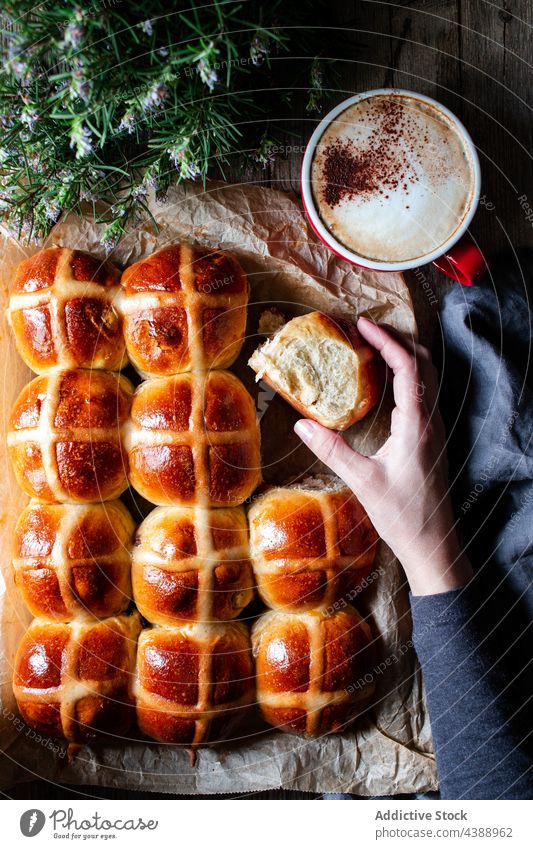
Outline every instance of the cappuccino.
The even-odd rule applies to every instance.
[[[335,118],[322,135],[316,147],[311,168],[311,186],[316,209],[324,225],[339,242],[362,258],[387,263],[415,261],[436,251],[451,239],[470,211],[475,195],[475,173],[469,146],[463,134],[450,117],[435,106],[413,96],[389,93],[373,95],[353,103]]]

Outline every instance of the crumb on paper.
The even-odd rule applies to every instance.
[[[260,316],[257,331],[259,335],[265,335],[269,336],[274,334],[280,330],[286,323],[286,316],[276,307],[272,307],[263,311]]]

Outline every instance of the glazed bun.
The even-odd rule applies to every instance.
[[[101,371],[77,370],[59,370],[36,378],[24,387],[11,412],[8,439],[8,449],[18,483],[28,495],[44,502],[91,502],[116,499],[127,487],[126,459],[123,455],[120,428],[128,416],[133,388],[124,377]]]
[[[195,747],[204,743],[221,741],[236,733],[255,696],[253,665],[248,632],[243,623],[219,623],[210,625],[194,623],[177,628],[156,628],[142,631],[139,640],[136,685],[137,720],[140,730],[158,741]]]
[[[235,506],[245,501],[261,480],[260,435],[253,400],[241,382],[229,372],[213,371],[205,374],[186,374],[146,381],[136,389],[125,440],[128,452],[131,484],[139,493],[154,504],[171,505]]]
[[[130,514],[119,500],[102,504],[75,505],[45,504],[33,500],[20,515],[15,528],[13,552],[13,562],[16,583],[27,606],[34,616],[58,621],[79,620],[95,617],[103,618],[119,614],[127,608],[131,597],[131,548],[135,525]]]
[[[339,479],[325,477],[311,479],[290,487],[270,489],[258,498],[249,510],[250,542],[250,554],[259,593],[267,606],[277,609],[304,611],[311,608],[325,610],[341,597],[349,600],[362,589],[374,563],[378,536],[363,507],[350,490]]]
[[[328,616],[315,611],[304,613],[284,613],[270,610],[258,619],[252,631],[253,654],[256,659],[257,700],[264,719],[270,724],[285,731],[311,736],[341,731],[366,709],[374,690],[371,672],[373,660],[372,641],[369,627],[354,609],[348,605],[339,611]]]
[[[132,678],[135,662],[137,636],[140,630],[139,614],[106,619],[96,622],[51,623],[35,619],[22,638],[15,657],[13,689],[22,718],[41,733],[54,737],[63,737],[70,742],[88,742],[101,734],[124,735],[130,727],[134,718],[132,694]]]
[[[124,333],[130,360],[142,376],[165,376],[189,371],[226,368],[236,359],[244,339],[248,293],[247,278],[236,259],[230,255],[219,251],[202,249],[183,244],[169,246],[127,268],[122,276],[121,310],[124,318]]]
[[[42,374],[55,367],[67,368],[80,367],[113,370],[120,370],[127,362],[121,321],[114,302],[120,290],[120,273],[116,267],[85,252],[54,246],[43,250],[19,264],[14,276],[8,310],[8,317],[13,330],[17,348],[24,361],[35,373]]]
[[[237,617],[253,597],[253,576],[248,553],[248,528],[244,510],[239,507],[215,510],[207,508],[168,507],[154,509],[138,528],[133,552],[132,577],[135,603],[142,615],[151,623],[161,625],[174,625],[189,621],[204,621],[229,620]]]
[[[300,413],[331,429],[344,430],[364,417],[379,399],[383,386],[383,370],[378,353],[365,342],[353,323],[318,312],[314,312],[292,319],[254,352],[248,363],[256,373],[256,380],[264,379],[268,383]]]

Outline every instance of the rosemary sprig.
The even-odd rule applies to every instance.
[[[0,172],[0,215],[17,237],[44,237],[64,211],[80,212],[83,204],[91,204],[95,218],[106,223],[104,242],[111,249],[130,222],[147,213],[146,194],[152,186],[161,198],[174,180],[203,179],[236,155],[269,164],[273,116],[283,115],[283,87],[272,84],[279,58],[291,55],[291,39],[298,37],[309,13],[277,0],[270,0],[268,7],[259,0],[215,0],[209,4],[195,0],[169,5],[157,0],[91,0],[36,3],[32,0],[9,0],[0,19]],[[315,48],[308,49],[309,104],[314,110],[322,99],[322,73]],[[320,32],[310,27],[310,37],[320,39]],[[283,16],[285,29],[276,24],[276,18]]]

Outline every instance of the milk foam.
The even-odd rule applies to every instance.
[[[468,213],[473,200],[475,181],[474,169],[469,150],[463,136],[448,117],[435,107],[413,97],[386,94],[373,96],[350,106],[329,125],[317,145],[311,171],[312,190],[318,212],[324,224],[337,240],[360,256],[377,261],[394,262],[415,260],[436,250],[454,234]],[[337,150],[337,160],[344,156],[347,162],[335,171],[331,164]]]

